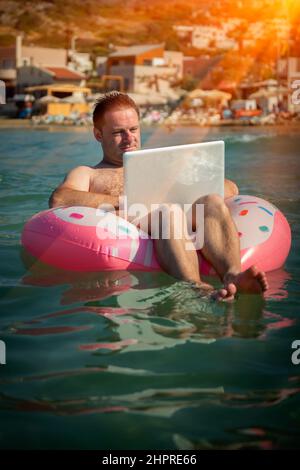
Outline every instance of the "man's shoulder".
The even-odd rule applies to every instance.
[[[69,171],[69,174],[82,174],[82,175],[86,174],[90,174],[94,171],[93,168],[94,167],[89,166],[81,165],[74,168]]]
[[[78,183],[78,181],[82,180],[89,180],[92,176],[92,168],[88,166],[79,166],[70,170],[65,177],[64,182],[65,183],[71,183],[73,184],[74,182]]]
[[[77,167],[75,167],[76,170],[81,171],[92,171],[94,167],[90,165],[81,165]]]

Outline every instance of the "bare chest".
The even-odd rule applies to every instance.
[[[96,170],[90,182],[90,191],[96,193],[100,193],[109,195],[116,196],[123,194],[123,182],[124,178],[123,173],[123,168],[112,169],[108,168],[102,168]]]

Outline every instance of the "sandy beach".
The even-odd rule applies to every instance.
[[[300,129],[300,121],[285,121],[280,123],[259,125],[260,124],[254,124],[247,121],[228,120],[224,121],[220,121],[216,123],[204,126],[191,121],[178,122],[177,124],[166,123],[154,124],[150,125],[156,127],[160,126],[168,128],[171,131],[177,127],[200,127],[204,129],[206,128],[225,127],[233,127],[238,129],[261,128],[269,128],[273,129],[276,128],[285,130],[289,129],[292,131]],[[16,119],[0,118],[0,129],[24,129],[49,130],[54,129],[58,131],[68,130],[72,129],[77,132],[79,131],[92,130],[92,125],[88,123],[79,125],[69,122],[64,123],[36,124],[33,121],[24,119]],[[144,126],[149,128],[149,125]]]

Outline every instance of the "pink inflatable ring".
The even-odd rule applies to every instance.
[[[124,219],[97,209],[86,207],[68,207],[46,210],[35,215],[25,224],[22,236],[22,244],[29,253],[44,263],[59,268],[67,270],[88,272],[122,270],[137,270],[148,271],[161,269],[155,255],[153,243],[149,236]],[[287,258],[291,244],[291,233],[289,225],[283,214],[274,206],[265,200],[252,196],[241,195],[231,198],[226,201],[238,231],[240,239],[242,270],[246,269],[254,263],[262,270],[271,271],[281,267]],[[199,254],[201,273],[205,275],[211,275],[215,274],[210,264]]]

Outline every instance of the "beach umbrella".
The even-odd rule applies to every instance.
[[[190,99],[201,98],[207,100],[218,101],[216,100],[225,101],[230,100],[233,94],[219,90],[209,90],[195,89],[186,96]]]
[[[25,101],[23,102],[30,101],[34,101],[35,99],[35,97],[33,95],[29,94],[15,94],[13,97],[13,101],[17,102],[18,101]]]
[[[268,79],[263,81],[262,81],[255,84],[256,86],[265,87],[277,87],[278,83],[279,82],[275,79]]]
[[[251,99],[266,98],[268,97],[268,93],[266,89],[261,89],[249,95],[250,100]]]
[[[207,93],[207,91],[200,89],[194,89],[186,95],[187,98],[192,99],[203,98]]]
[[[231,93],[226,92],[219,90],[208,90],[208,93],[207,98],[213,100],[227,101],[231,99],[232,95]]]
[[[62,102],[75,104],[78,103],[84,103],[86,102],[85,99],[81,93],[74,93],[73,95],[63,98],[60,101]]]
[[[289,90],[285,87],[275,87],[273,88],[268,90],[266,89],[261,89],[256,92],[251,94],[249,97],[251,99],[267,98],[277,96],[280,94],[285,94],[286,96],[289,92]]]
[[[42,97],[37,100],[38,103],[48,103],[59,102],[60,100],[59,98],[51,95],[46,95]]]

